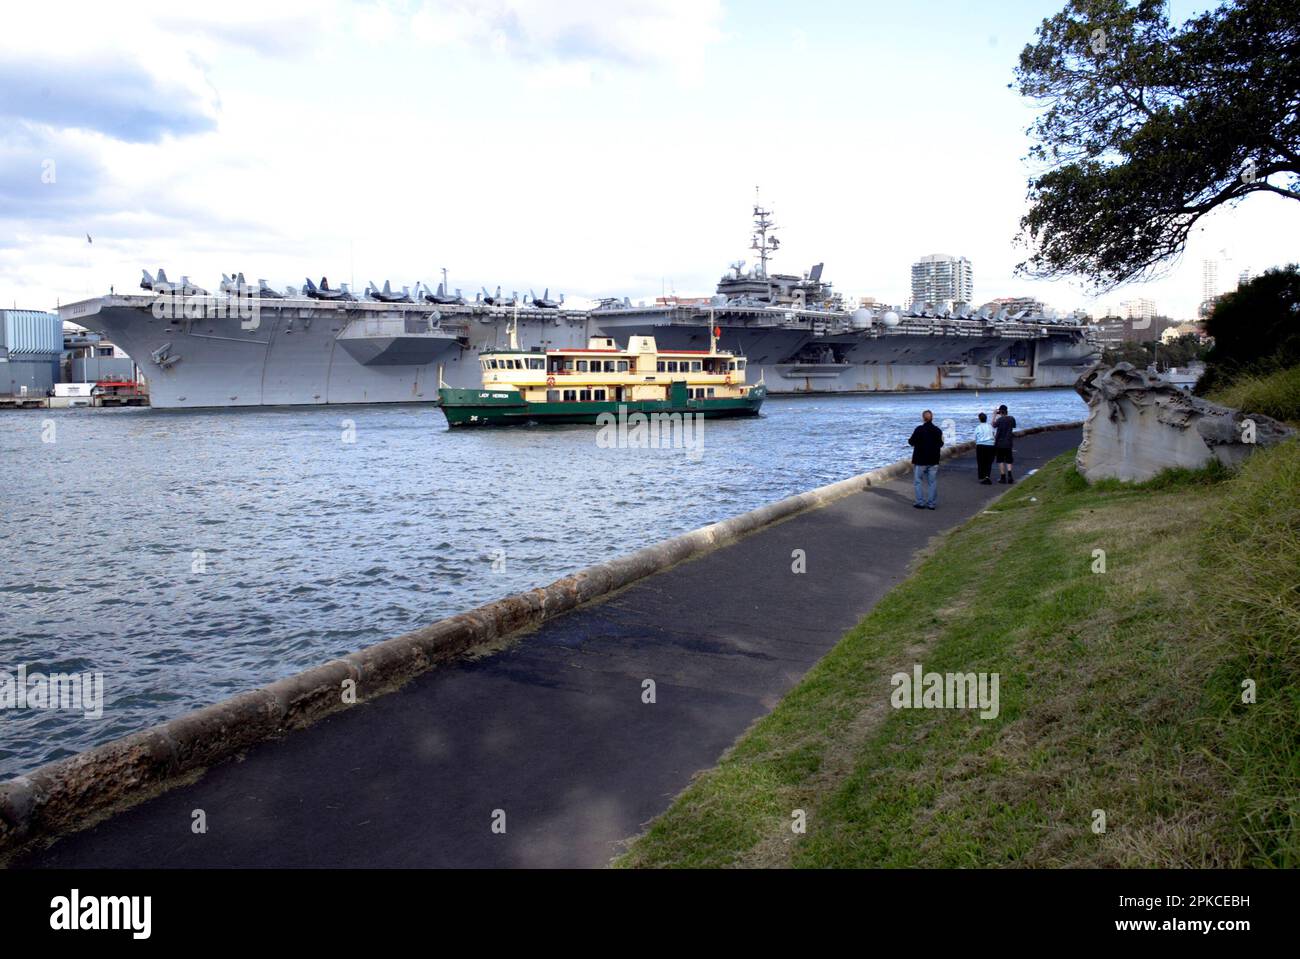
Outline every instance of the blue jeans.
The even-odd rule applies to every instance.
[[[925,466],[917,465],[914,469],[914,483],[915,501],[917,505],[932,507],[937,505],[937,483],[938,465]],[[928,488],[924,498],[922,485],[923,479],[927,481]]]

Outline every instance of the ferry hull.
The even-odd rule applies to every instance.
[[[695,414],[707,418],[753,417],[759,413],[767,392],[763,386],[750,387],[744,397],[672,401],[627,401],[539,403],[526,401],[514,390],[442,388],[439,392],[440,406],[450,427],[480,427],[537,424],[597,424],[603,414],[618,417],[636,414]]]

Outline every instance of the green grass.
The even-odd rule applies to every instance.
[[[1238,409],[1246,413],[1258,413],[1295,424],[1300,424],[1300,365],[1262,374],[1244,374],[1237,377],[1229,385],[1208,396],[1211,401]]]
[[[1086,485],[1065,455],[1015,487],[991,509],[950,534],[764,718],[745,734],[714,769],[700,776],[620,859],[622,866],[1181,866],[1300,865],[1300,744],[1296,732],[1300,703],[1300,443],[1257,453],[1235,477],[1221,470],[1164,475],[1143,485]],[[999,672],[1001,709],[997,719],[981,720],[974,710],[891,709],[889,677],[920,662],[927,672]],[[1259,702],[1241,703],[1241,682],[1255,679]],[[807,833],[791,830],[795,809],[806,813]],[[1093,572],[1095,549],[1106,552],[1106,572]],[[1106,832],[1091,829],[1096,809],[1106,812]]]

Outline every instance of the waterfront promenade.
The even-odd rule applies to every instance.
[[[967,454],[941,466],[938,511],[913,510],[910,476],[864,490],[771,526],[696,559],[635,582],[621,592],[552,620],[504,651],[430,671],[397,691],[250,749],[242,759],[217,765],[198,779],[12,864],[41,867],[381,866],[389,867],[602,866],[670,802],[696,771],[710,767],[753,720],[769,711],[803,674],[907,572],[911,559],[932,537],[977,513],[1005,488],[976,484],[974,456]],[[1017,478],[1079,443],[1080,431],[1072,428],[1017,439]],[[792,572],[794,550],[805,552],[806,573]],[[654,680],[654,703],[645,703],[645,680]],[[199,809],[207,832],[192,830]]]

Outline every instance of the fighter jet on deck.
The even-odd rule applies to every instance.
[[[386,303],[413,303],[408,287],[404,287],[400,294],[391,292],[390,283],[387,279],[381,291],[371,280],[366,291],[366,295],[375,300]]]
[[[308,298],[331,301],[355,301],[355,297],[350,292],[345,283],[339,290],[330,290],[327,279],[323,275],[319,289],[309,278],[305,278],[305,284],[304,292]]]
[[[531,304],[534,308],[551,309],[559,309],[562,305],[564,301],[564,296],[562,293],[558,301],[549,300],[549,288],[544,290],[543,298],[538,299],[533,291],[530,289]]]
[[[163,268],[159,268],[156,276],[151,276],[147,270],[142,270],[143,276],[140,285],[142,289],[157,292],[164,293],[172,291],[172,285],[166,276]]]
[[[224,293],[250,295],[251,291],[242,272],[239,272],[232,278],[223,273],[219,291]]]
[[[445,292],[444,284],[440,283],[436,291],[430,292],[426,284],[424,287],[423,300],[430,303],[444,305],[465,305],[465,301],[458,288],[453,296]]]

